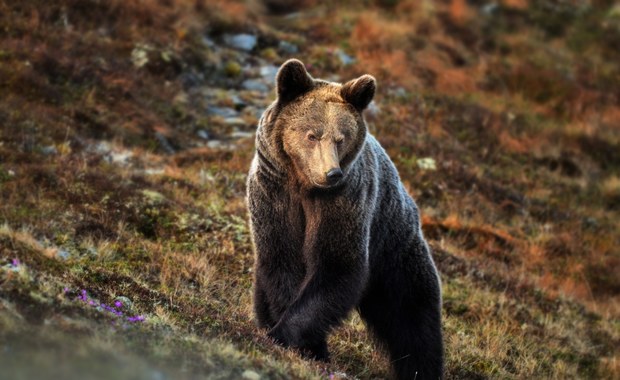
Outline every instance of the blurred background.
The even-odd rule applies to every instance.
[[[264,108],[274,100],[274,76],[280,64],[292,57],[301,59],[314,77],[343,82],[368,72],[378,79],[378,93],[365,115],[370,129],[390,154],[407,188],[421,208],[424,230],[443,278],[447,378],[620,378],[620,4],[614,1],[522,0],[349,0],[337,2],[270,0],[258,1],[188,0],[0,0],[0,379],[354,379],[388,378],[388,362],[371,342],[356,313],[329,340],[333,361],[328,365],[301,360],[295,353],[274,346],[253,326],[251,305],[252,255],[244,201],[246,173],[253,154],[255,126]]]

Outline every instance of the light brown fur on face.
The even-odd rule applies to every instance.
[[[308,94],[294,104],[289,105],[281,116],[283,135],[283,149],[291,160],[298,175],[296,177],[301,180],[305,186],[324,188],[337,185],[346,180],[346,168],[342,159],[349,156],[356,147],[359,134],[360,126],[350,106],[343,102],[325,100],[325,93],[318,92]],[[341,169],[345,175],[341,180],[335,183],[328,183],[327,174],[331,169]]]
[[[299,60],[290,60],[280,68],[276,80],[277,100],[267,108],[260,120],[256,139],[257,157],[263,164],[263,168],[271,177],[279,179],[286,178],[299,188],[306,190],[317,188],[335,188],[346,183],[348,170],[360,153],[366,141],[367,130],[362,113],[374,96],[376,83],[372,76],[364,75],[342,84],[312,78]]]

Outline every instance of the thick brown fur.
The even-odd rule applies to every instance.
[[[443,377],[443,348],[441,328],[441,298],[439,278],[428,247],[422,235],[417,207],[402,185],[395,167],[374,137],[368,133],[362,113],[374,96],[376,83],[372,76],[365,75],[342,85],[311,78],[299,60],[289,60],[281,68],[276,78],[278,99],[263,113],[256,136],[256,154],[250,170],[247,186],[251,230],[256,253],[254,293],[254,309],[259,326],[268,329],[268,335],[282,345],[299,349],[306,356],[321,360],[329,359],[326,340],[328,333],[356,307],[380,345],[387,350],[397,379],[438,379]]]

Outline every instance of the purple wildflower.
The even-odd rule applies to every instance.
[[[113,306],[102,303],[97,302],[89,297],[87,292],[85,289],[81,289],[77,298],[81,301],[86,303],[90,306],[95,308],[100,311],[105,311],[110,313],[124,321],[132,323],[141,322],[145,322],[145,316],[141,315],[129,316],[125,316],[124,312],[121,310],[124,306],[123,302],[119,300],[114,301]],[[69,293],[71,291],[67,286],[63,290],[65,294]],[[116,321],[112,321],[113,325],[117,323]]]
[[[20,260],[17,258],[15,258],[11,260],[11,264],[13,267],[17,267],[21,265]]]
[[[144,316],[140,315],[137,316],[129,317],[128,316],[127,321],[132,322],[143,322],[145,320]]]
[[[79,299],[83,301],[83,302],[87,302],[88,300],[88,298],[86,290],[82,289],[81,292],[81,296],[80,294]]]

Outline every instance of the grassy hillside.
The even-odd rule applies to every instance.
[[[147,0],[128,2],[118,0],[0,1],[0,351],[0,379],[73,378],[191,379],[388,378],[389,363],[372,345],[356,313],[330,339],[332,364],[313,363],[274,345],[253,324],[251,307],[252,253],[244,203],[245,177],[253,152],[253,135],[260,112],[273,100],[273,77],[278,65],[291,56],[304,60],[312,76],[344,81],[366,72],[377,76],[378,93],[366,116],[371,130],[388,151],[422,211],[425,232],[442,276],[448,378],[620,378],[620,71],[620,7],[607,0],[585,3],[515,0],[385,1],[301,2],[292,14],[280,10],[289,1]]]

